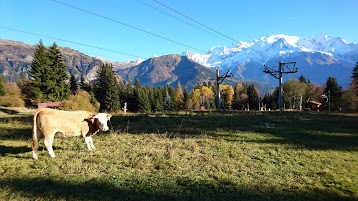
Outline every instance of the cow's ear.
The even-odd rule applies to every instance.
[[[87,121],[92,123],[92,125],[95,121],[95,118],[97,117],[94,116],[90,118],[85,119],[87,120]]]
[[[107,119],[109,120],[112,116],[112,114],[107,114]]]

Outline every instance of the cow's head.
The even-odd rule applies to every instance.
[[[107,123],[107,121],[113,116],[110,114],[103,113],[99,113],[94,116],[93,116],[92,120],[93,118],[93,123],[97,124],[99,128],[100,129],[104,131],[110,130],[109,129]]]

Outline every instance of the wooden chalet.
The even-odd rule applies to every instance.
[[[304,108],[305,108],[306,111],[319,111],[322,105],[322,103],[317,101],[310,101],[306,103]]]
[[[40,103],[36,104],[38,105],[38,108],[51,108],[56,109],[60,107],[61,106],[61,102],[49,102],[45,103]]]

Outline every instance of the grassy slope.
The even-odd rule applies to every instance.
[[[352,116],[306,113],[228,113],[219,115],[214,113],[202,113],[198,115],[154,116],[117,116],[112,118],[113,129],[111,133],[102,133],[94,137],[94,143],[98,150],[91,152],[87,151],[83,139],[77,138],[55,140],[56,159],[51,159],[45,150],[40,152],[38,161],[31,160],[31,117],[0,118],[0,200],[156,200],[358,200],[358,116]]]

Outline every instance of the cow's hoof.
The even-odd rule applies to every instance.
[[[33,153],[32,159],[33,158],[35,160],[39,159],[38,158],[37,154]]]

